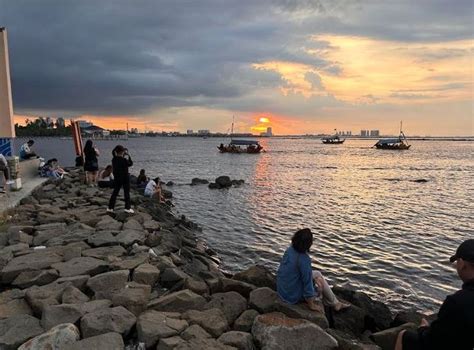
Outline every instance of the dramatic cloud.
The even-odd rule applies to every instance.
[[[35,113],[40,114],[83,115],[109,116],[109,121],[127,118],[139,125],[147,125],[151,128],[174,128],[199,127],[225,131],[233,113],[241,116],[243,126],[250,126],[262,112],[272,116],[271,121],[281,122],[278,132],[312,132],[342,124],[357,127],[370,119],[374,110],[385,115],[409,114],[411,104],[424,104],[427,110],[444,111],[459,102],[452,123],[466,123],[466,115],[473,112],[466,107],[472,98],[472,1],[404,1],[391,2],[328,0],[233,1],[211,0],[196,1],[112,0],[93,1],[31,0],[0,0],[0,25],[8,28],[15,109],[17,114]],[[294,131],[283,124],[293,119]],[[460,125],[454,125],[449,132],[454,133]],[[431,118],[441,118],[436,112]]]

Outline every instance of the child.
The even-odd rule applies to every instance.
[[[112,164],[114,180],[114,189],[110,199],[108,208],[106,212],[113,212],[117,196],[122,186],[124,190],[125,206],[125,212],[130,213],[134,213],[134,209],[131,209],[130,196],[130,181],[128,168],[133,165],[133,161],[132,161],[127,149],[120,145],[119,145],[114,148],[113,152],[112,152],[114,156],[112,160]]]

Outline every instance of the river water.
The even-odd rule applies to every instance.
[[[398,309],[415,306],[424,310],[435,310],[446,295],[458,289],[462,285],[448,259],[461,241],[474,237],[474,156],[474,143],[466,141],[413,141],[410,151],[398,152],[372,149],[375,140],[348,140],[342,145],[323,145],[319,139],[263,139],[263,145],[268,152],[256,155],[219,154],[216,148],[224,139],[176,138],[157,137],[131,139],[121,142],[129,149],[135,163],[132,172],[137,174],[140,168],[145,168],[150,176],[160,176],[163,180],[177,183],[172,188],[176,210],[203,227],[202,237],[220,254],[223,269],[233,272],[256,263],[264,264],[275,271],[294,231],[307,226],[316,234],[311,252],[315,268],[321,270],[331,283],[358,288]],[[74,158],[72,140],[38,139],[34,148],[46,158],[57,157],[64,165],[71,165]],[[210,180],[224,174],[247,182],[242,187],[225,190],[211,190],[206,186],[188,186],[193,176]],[[99,164],[103,166],[110,163],[110,153],[116,142],[100,140],[97,144],[101,152]],[[414,180],[427,179],[423,184]]]

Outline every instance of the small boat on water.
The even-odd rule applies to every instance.
[[[233,140],[227,145],[221,144],[216,148],[222,153],[241,153],[256,154],[262,152],[263,148],[258,141],[250,140]]]
[[[322,143],[325,144],[343,144],[345,140],[346,139],[339,139],[341,138],[337,135],[335,135],[333,136],[327,137],[322,139]]]
[[[402,129],[402,122],[400,125],[400,133],[398,138],[381,139],[373,146],[377,148],[377,149],[396,150],[408,150],[411,146],[407,141],[406,137],[403,132]]]

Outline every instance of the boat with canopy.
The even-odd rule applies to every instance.
[[[230,143],[226,145],[222,143],[216,148],[222,153],[240,153],[257,154],[261,152],[263,148],[258,141],[254,140],[231,139]],[[233,119],[231,131],[231,136],[233,135],[234,119]]]
[[[335,133],[333,136],[326,137],[322,139],[322,143],[325,144],[343,144],[345,140],[346,139],[341,139],[337,133],[337,129],[334,129]]]
[[[402,130],[402,121],[400,124],[400,133],[398,138],[392,138],[382,139],[377,142],[374,146],[378,149],[397,150],[408,150],[411,146],[408,142],[405,135]]]

